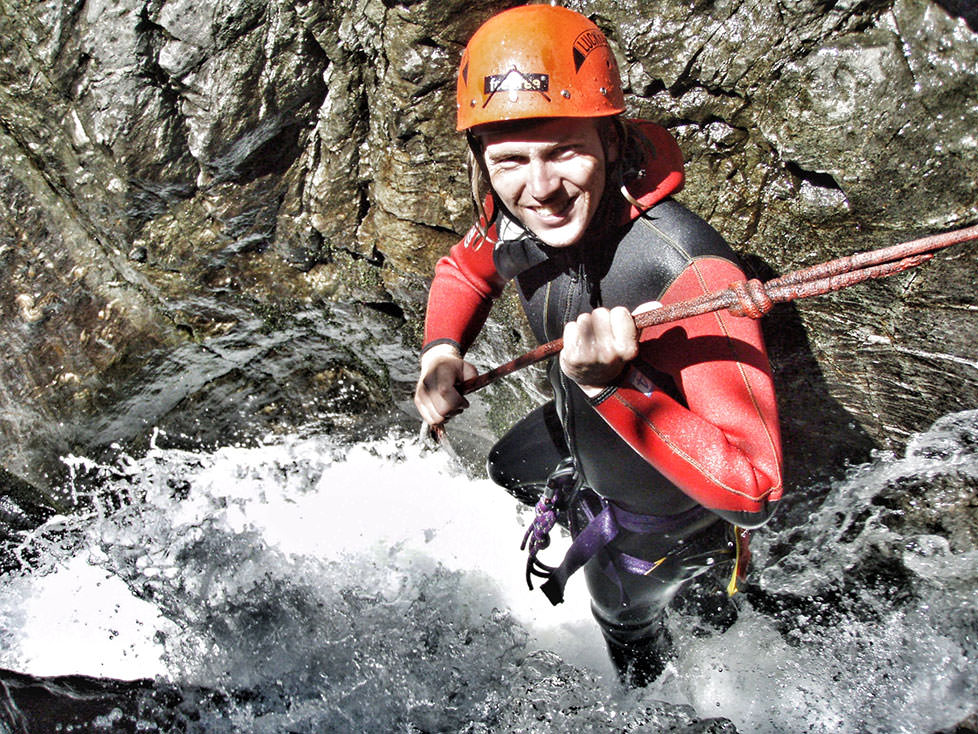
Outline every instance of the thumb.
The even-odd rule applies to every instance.
[[[658,301],[648,301],[638,306],[632,311],[632,315],[635,316],[660,308],[664,305]]]

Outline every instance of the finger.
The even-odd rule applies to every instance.
[[[444,401],[433,401],[427,404],[418,406],[419,413],[424,421],[432,426],[441,425],[453,417],[461,413],[468,405],[467,401],[462,400],[460,403],[452,403]]]
[[[638,333],[631,313],[625,307],[616,307],[610,311],[608,318],[613,345],[616,355],[624,361],[630,361],[638,355]]]
[[[565,323],[563,335],[564,346],[559,355],[559,363],[562,371],[571,378],[577,380],[576,376],[580,366],[585,362],[582,358],[581,325],[580,320]]]
[[[598,308],[586,315],[584,323],[589,331],[588,355],[592,360],[609,364],[617,362],[623,358],[630,359],[632,334],[634,330],[634,324],[628,311],[620,306],[614,309]]]
[[[658,301],[648,301],[638,306],[632,312],[633,316],[664,307],[662,303]]]
[[[479,373],[475,366],[468,362],[463,362],[460,382],[468,381],[477,377]]]
[[[468,401],[463,397],[452,387],[449,391],[436,393],[432,396],[431,403],[431,407],[433,412],[441,422],[461,413],[464,409],[468,407]]]
[[[599,340],[603,338],[607,338],[611,333],[611,312],[606,308],[600,307],[591,312],[590,319],[595,337]]]
[[[419,382],[414,399],[415,405],[421,417],[428,425],[433,426],[437,425],[442,422],[442,416],[434,409],[430,395],[424,388],[424,386]]]
[[[417,386],[415,396],[415,404],[423,419],[430,425],[438,425],[468,406],[468,402],[459,394],[455,386],[454,372],[435,369],[422,377]]]
[[[577,339],[582,346],[589,346],[593,344],[595,337],[595,320],[593,312],[591,313],[583,313],[578,316],[575,322],[577,330]]]
[[[437,426],[442,422],[439,416],[433,411],[429,405],[416,399],[415,404],[423,421],[430,426]]]
[[[598,308],[588,314],[583,314],[577,319],[580,326],[582,343],[586,348],[585,354],[588,360],[606,361],[610,356],[609,347],[611,340],[611,333],[610,318],[608,310],[603,308]]]
[[[582,345],[581,330],[582,326],[580,316],[577,321],[572,321],[567,323],[564,328],[563,337],[564,347],[561,356],[569,361],[576,361],[581,351]],[[584,328],[588,328],[585,323]]]

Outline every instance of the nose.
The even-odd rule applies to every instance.
[[[538,159],[531,159],[528,169],[527,191],[536,201],[543,201],[551,197],[560,188],[560,179],[554,165],[550,161]]]

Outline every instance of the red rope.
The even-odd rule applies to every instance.
[[[883,278],[907,270],[931,259],[936,251],[957,244],[978,239],[978,224],[970,227],[840,258],[788,273],[765,283],[755,279],[733,283],[726,289],[635,315],[636,327],[642,329],[724,309],[736,315],[758,319],[770,311],[774,304],[831,293],[871,279]],[[563,339],[557,339],[540,346],[504,364],[459,384],[459,393],[466,394],[479,390],[499,378],[559,353],[563,346]]]

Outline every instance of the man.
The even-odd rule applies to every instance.
[[[637,332],[632,313],[720,289],[745,279],[734,254],[713,229],[670,197],[683,186],[682,157],[672,136],[656,124],[623,120],[624,102],[617,64],[602,32],[584,16],[562,7],[536,5],[513,8],[490,19],[473,35],[462,57],[458,80],[458,128],[468,134],[477,225],[437,265],[430,292],[416,404],[425,422],[436,427],[468,406],[455,386],[477,373],[463,358],[507,281],[514,280],[533,331],[541,343],[563,335],[564,348],[548,372],[555,398],[520,422],[491,450],[489,476],[524,501],[538,504],[538,521],[530,533],[531,556],[544,546],[555,514],[568,524],[575,541],[560,567],[551,569],[533,558],[529,572],[549,578],[542,587],[554,604],[560,602],[566,577],[583,565],[595,615],[623,681],[644,686],[662,672],[667,636],[663,627],[663,611],[684,583],[725,561],[746,560],[745,533],[733,530],[766,522],[781,495],[781,452],[774,388],[758,322],[723,311]]]

